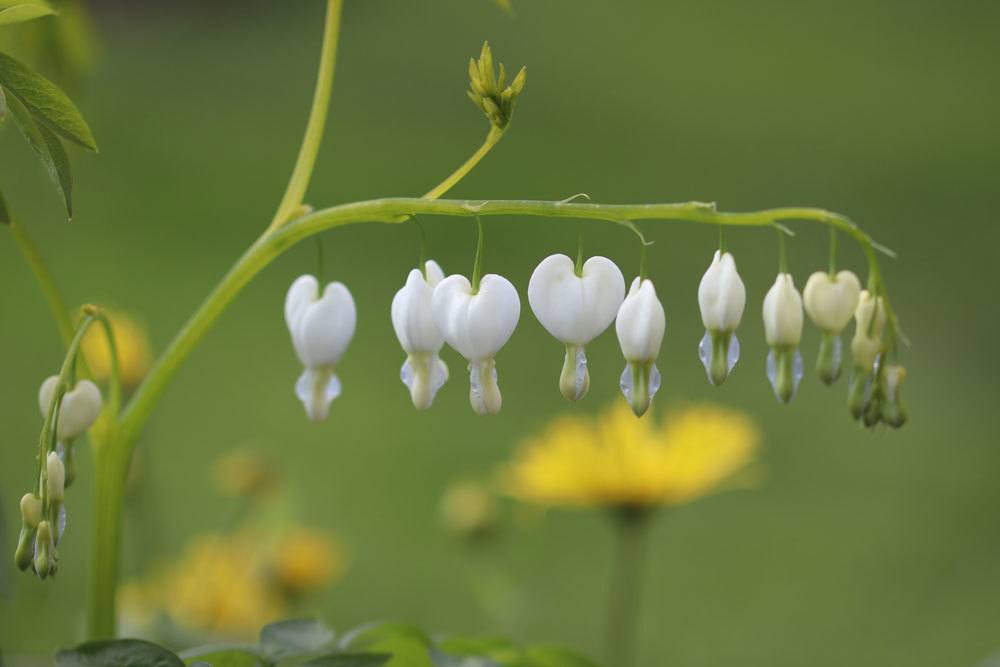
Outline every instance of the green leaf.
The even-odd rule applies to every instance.
[[[19,129],[45,167],[50,177],[59,190],[63,198],[68,216],[71,220],[73,215],[72,202],[72,180],[69,160],[64,148],[56,135],[44,125],[38,123],[18,98],[12,96],[8,101],[11,115]]]
[[[341,648],[349,647],[391,654],[392,658],[385,667],[433,667],[429,653],[431,641],[425,632],[417,626],[395,623],[373,623],[364,625],[349,632],[342,638],[340,644]]]
[[[6,9],[0,10],[0,26],[28,21],[46,16],[54,15],[56,13],[52,8],[42,4],[26,3],[11,6]]]
[[[273,623],[264,627],[261,631],[260,640],[261,647],[266,656],[275,659],[298,655],[303,655],[320,651],[334,640],[334,632],[319,621],[314,619],[294,619]]]
[[[20,100],[36,118],[52,130],[90,150],[97,151],[97,145],[90,129],[77,108],[63,92],[49,81],[19,61],[0,52],[0,84],[12,95]]]
[[[168,650],[153,643],[141,640],[128,639],[122,640],[97,641],[83,644],[73,649],[61,651],[56,655],[56,667],[186,667],[180,658]]]
[[[268,663],[251,650],[244,648],[229,648],[217,646],[209,646],[183,651],[180,656],[189,667],[198,663],[204,663],[216,667],[266,667]]]
[[[340,653],[323,656],[309,660],[301,664],[300,667],[380,667],[388,662],[392,658],[392,654],[382,653]]]
[[[8,114],[8,107],[6,102],[6,98],[2,88],[0,88],[0,126],[4,123]]]

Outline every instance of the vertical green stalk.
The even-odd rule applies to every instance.
[[[634,663],[637,626],[644,566],[645,547],[650,514],[644,508],[624,507],[616,510],[612,516],[616,531],[616,546],[609,600],[606,633],[606,663],[618,667],[632,667]]]
[[[87,624],[87,636],[89,640],[114,638],[116,631],[116,601],[126,478],[131,456],[131,446],[120,435],[120,431],[116,431],[100,442],[92,439],[92,448],[94,460],[94,503],[92,511],[92,540],[89,579],[90,591]]]
[[[478,235],[471,285],[473,295],[477,294],[479,290],[482,268],[482,262],[484,239],[484,234],[483,225],[481,220],[477,215],[476,219],[477,223]]]

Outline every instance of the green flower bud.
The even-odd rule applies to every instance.
[[[35,551],[33,563],[35,571],[40,578],[44,579],[51,574],[55,574],[56,566],[56,552],[51,527],[49,521],[41,521],[38,526],[35,542]]]
[[[901,386],[906,377],[906,371],[904,367],[897,365],[890,365],[885,368],[883,381],[881,387],[881,420],[894,428],[898,428],[904,425],[908,418],[908,410],[901,396]]]
[[[19,570],[24,571],[31,565],[34,554],[34,544],[36,533],[36,528],[26,525],[22,525],[19,536],[14,558],[15,565]]]
[[[65,491],[65,468],[62,461],[56,452],[50,452],[46,460],[46,486],[49,499],[57,502],[63,500]]]
[[[23,525],[32,529],[36,529],[42,517],[42,506],[41,499],[36,495],[32,493],[28,493],[21,497],[20,506]]]
[[[511,119],[517,98],[523,90],[526,79],[526,68],[521,69],[510,84],[506,84],[506,71],[503,64],[499,64],[499,75],[495,69],[492,53],[488,43],[484,43],[479,59],[470,59],[469,67],[470,89],[467,93],[472,102],[480,108],[493,126],[501,130],[507,127]]]
[[[842,345],[838,334],[831,332],[823,332],[820,344],[816,367],[817,374],[825,384],[832,385],[840,377],[842,366]]]

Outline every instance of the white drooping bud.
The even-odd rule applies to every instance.
[[[858,304],[854,314],[855,320],[855,332],[851,347],[854,367],[865,370],[870,375],[882,347],[882,335],[886,326],[887,318],[886,310],[881,297],[876,297],[866,290],[861,292]]]
[[[65,485],[65,469],[62,461],[56,452],[50,452],[47,457],[46,462],[46,487],[49,498],[56,501],[60,501],[64,499]]]
[[[803,294],[804,307],[812,322],[823,331],[817,361],[817,373],[826,384],[831,384],[839,377],[842,363],[842,345],[839,335],[853,315],[860,299],[861,286],[857,276],[851,271],[843,270],[834,275],[827,272],[814,272],[807,281]]]
[[[88,380],[82,380],[74,387],[63,394],[58,416],[57,437],[60,441],[69,442],[86,432],[93,424],[99,416],[102,408],[102,399],[100,391],[96,384]],[[59,377],[54,375],[47,378],[42,384],[39,391],[39,407],[43,418],[47,418],[59,383]]]
[[[589,258],[577,273],[575,263],[567,255],[555,254],[544,259],[533,272],[528,285],[528,300],[533,312],[546,331],[566,345],[563,371],[560,380],[560,389],[568,400],[578,400],[585,395],[589,387],[589,375],[584,347],[604,331],[614,320],[625,296],[625,284],[623,274],[611,260],[598,256]]]
[[[433,292],[432,307],[434,321],[446,342],[469,362],[470,380],[470,403],[477,414],[497,414],[501,407],[502,399],[498,385],[494,357],[509,339],[517,325],[520,313],[520,300],[516,289],[507,279],[495,274],[487,274],[481,278],[478,291],[474,291],[468,279],[461,275],[451,275],[439,283]]]
[[[716,251],[711,264],[703,276],[698,288],[698,299],[701,316],[706,332],[699,345],[699,356],[704,366],[710,382],[719,386],[729,375],[739,358],[740,344],[734,333],[740,322],[744,311],[746,299],[746,289],[738,273],[732,253]]]
[[[774,283],[765,297],[762,309],[766,340],[771,349],[767,359],[767,375],[779,401],[786,403],[793,398],[803,374],[802,358],[798,348],[801,337],[804,320],[802,298],[795,286],[792,276],[787,273],[779,273]]]
[[[23,524],[31,528],[36,528],[42,517],[42,506],[41,499],[36,495],[32,493],[27,493],[22,496],[20,503],[20,508]]]
[[[318,279],[310,275],[303,275],[294,281],[286,295],[285,306],[285,317],[295,351],[305,369],[296,383],[296,394],[303,404],[310,421],[322,421],[327,417],[329,405],[341,392],[340,382],[335,373],[335,368],[352,339],[356,325],[356,308],[352,297],[346,286],[338,282],[329,282],[320,296]]]
[[[665,312],[652,283],[649,279],[642,280],[637,277],[632,283],[628,293],[619,309],[616,320],[616,331],[621,349],[627,363],[620,379],[620,387],[636,416],[641,416],[648,410],[651,400],[659,389],[661,377],[655,364],[665,331]]]
[[[417,269],[411,270],[404,286],[394,296],[391,307],[392,324],[401,346],[408,356],[401,369],[401,379],[409,389],[414,406],[418,409],[425,409],[430,407],[437,392],[448,378],[448,368],[438,355],[445,340],[433,319],[432,300],[434,289],[444,278],[443,270],[432,260],[425,263],[424,272]]]

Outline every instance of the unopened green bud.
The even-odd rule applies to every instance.
[[[33,529],[37,527],[42,517],[42,506],[41,499],[36,495],[32,493],[28,493],[21,497],[20,508],[23,525]]]
[[[508,86],[506,70],[503,64],[499,65],[499,76],[495,68],[492,53],[488,43],[484,43],[479,59],[470,59],[469,68],[470,88],[468,96],[484,113],[492,125],[501,130],[506,128],[510,121],[517,98],[523,89],[526,78],[526,69],[522,68]]]
[[[34,544],[37,528],[22,524],[14,557],[15,564],[18,569],[24,571],[31,565],[34,554]]]
[[[49,499],[57,502],[63,500],[65,491],[65,469],[63,463],[58,454],[54,452],[49,452],[46,462],[46,486]]]
[[[584,348],[582,345],[567,344],[563,368],[560,377],[560,391],[567,400],[574,401],[582,399],[589,391],[590,380]]]
[[[870,372],[866,373],[856,369],[851,378],[848,393],[848,407],[852,417],[856,420],[861,418],[869,401],[870,391],[870,382],[872,376]]]
[[[35,571],[40,578],[44,579],[53,573],[54,575],[56,555],[51,527],[49,521],[41,521],[38,526],[35,542],[35,551],[33,563]]]
[[[842,365],[842,352],[841,341],[837,333],[829,332],[823,332],[819,348],[816,370],[819,377],[826,385],[832,385],[840,377]]]
[[[901,396],[901,386],[906,377],[906,371],[904,367],[896,365],[886,366],[884,379],[882,386],[882,398],[881,417],[882,421],[895,428],[903,426],[908,418],[908,410]]]
[[[882,401],[877,392],[873,392],[872,397],[865,409],[862,416],[862,422],[866,427],[871,428],[875,427],[881,419],[881,409]]]

